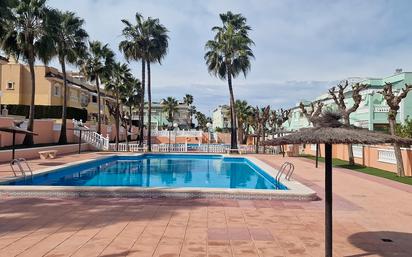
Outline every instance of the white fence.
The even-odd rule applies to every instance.
[[[352,145],[353,153],[354,157],[359,158],[363,158],[363,146],[361,145]]]
[[[316,146],[318,145],[314,144],[311,144],[310,147],[311,152],[312,151],[316,151]]]
[[[394,150],[388,149],[378,149],[378,161],[387,163],[396,164],[396,159],[395,155]]]
[[[163,130],[159,130],[157,131],[152,131],[151,134],[153,136],[165,137],[169,137],[169,135],[174,138],[175,137],[197,137],[202,138],[203,132],[201,131],[173,131]]]
[[[231,146],[225,145],[209,144],[191,145],[189,148],[187,144],[152,144],[152,152],[191,152],[214,153],[227,153]],[[108,151],[131,152],[143,152],[147,150],[147,146],[139,147],[138,144],[132,143],[127,144],[125,143],[118,143],[118,150],[116,150],[116,143],[110,143],[108,147]],[[279,147],[267,147],[259,146],[259,153],[274,154],[279,154]],[[256,148],[252,145],[240,145],[239,149],[241,153],[245,154],[256,153]]]

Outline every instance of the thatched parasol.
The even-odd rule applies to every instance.
[[[33,132],[26,129],[20,128],[19,125],[23,122],[14,122],[14,125],[6,127],[0,127],[0,131],[3,132],[11,133],[13,134],[12,145],[12,160],[16,159],[15,158],[15,135],[18,134],[22,134],[27,135],[25,134],[37,135],[37,134]]]
[[[394,143],[398,143],[404,145],[412,145],[412,140],[375,132],[360,128],[345,125],[340,122],[341,115],[336,113],[326,112],[320,117],[316,118],[315,127],[302,129],[295,133],[292,133],[288,135],[263,142],[266,145],[275,145],[298,144],[325,144],[325,256],[330,257],[332,256],[332,144],[371,144]]]

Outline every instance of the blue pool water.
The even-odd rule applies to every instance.
[[[256,189],[275,189],[286,190],[287,188],[250,161],[244,158],[229,158],[218,155],[181,155],[159,154],[147,154],[140,156],[116,156],[59,169],[53,172],[47,174],[36,176],[31,179],[16,181],[8,183],[10,185],[43,185],[66,186],[122,186],[145,187],[168,187],[172,188],[181,187],[231,188]]]

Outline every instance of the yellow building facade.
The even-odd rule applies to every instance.
[[[31,79],[28,65],[21,64],[14,61],[8,61],[4,58],[0,58],[0,104],[5,105],[30,105],[32,92],[31,87]],[[35,100],[35,105],[58,106],[62,106],[64,90],[63,85],[63,77],[60,71],[55,68],[46,66],[35,66],[35,79],[36,83]],[[84,79],[77,73],[69,73],[67,77],[68,85],[67,96],[67,106],[82,109],[86,109],[88,113],[88,120],[96,120],[98,109],[96,87]],[[113,97],[106,95],[105,91],[101,88],[101,99],[103,120],[110,121],[109,111],[105,103],[107,101],[114,101]]]

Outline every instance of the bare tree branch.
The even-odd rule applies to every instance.
[[[362,95],[361,97],[360,92],[368,87],[368,86],[369,85],[356,83],[356,84],[352,86],[352,98],[354,102],[353,106],[346,111],[346,113],[348,116],[352,113],[356,111],[359,107],[360,104],[362,100]]]

